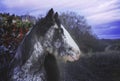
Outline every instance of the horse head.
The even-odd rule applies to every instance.
[[[78,60],[81,54],[79,47],[77,45],[69,33],[61,23],[59,17],[58,13],[56,13],[58,12],[54,13],[53,9],[51,9],[43,20],[42,23],[44,23],[46,25],[47,29],[48,29],[44,35],[43,42],[42,44],[44,49],[46,50],[44,51],[51,53],[49,54],[54,54],[55,56],[59,56],[63,58],[64,60],[69,61],[73,61]]]

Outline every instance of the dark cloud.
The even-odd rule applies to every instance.
[[[120,21],[114,21],[114,22],[103,24],[96,27],[96,29],[94,29],[94,31],[98,36],[100,38],[106,38],[109,39],[107,38],[111,39],[114,38],[112,39],[116,38],[120,38]]]

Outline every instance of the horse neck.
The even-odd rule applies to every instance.
[[[18,48],[15,58],[19,61],[17,62],[21,64],[19,65],[21,65],[25,64],[27,60],[31,57],[35,55],[39,55],[42,54],[43,50],[41,43],[41,38],[40,40],[41,36],[38,38],[36,34],[32,29],[29,33],[28,35],[27,33],[25,37]]]

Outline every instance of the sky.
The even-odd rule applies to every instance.
[[[92,29],[92,30],[99,38],[110,39],[115,39],[120,38],[120,0],[42,0],[44,1],[40,0],[0,0],[0,12],[5,12],[14,13],[18,15],[30,14],[31,15],[37,16],[37,15],[46,13],[50,8],[52,8],[56,11],[61,12],[71,11],[75,12],[80,15],[85,17],[89,25],[91,25]]]

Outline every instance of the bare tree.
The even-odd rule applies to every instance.
[[[77,15],[76,13],[72,12],[68,12],[66,13],[62,13],[60,17],[61,19],[61,23],[65,26],[68,31],[69,29],[69,33],[73,34],[72,35],[72,36],[78,44],[82,51],[84,52],[88,52],[93,51],[91,52],[99,50],[98,46],[99,48],[99,42],[96,35],[94,34],[93,33],[90,25],[87,24],[89,23],[87,23],[85,18],[84,17],[84,16]]]

